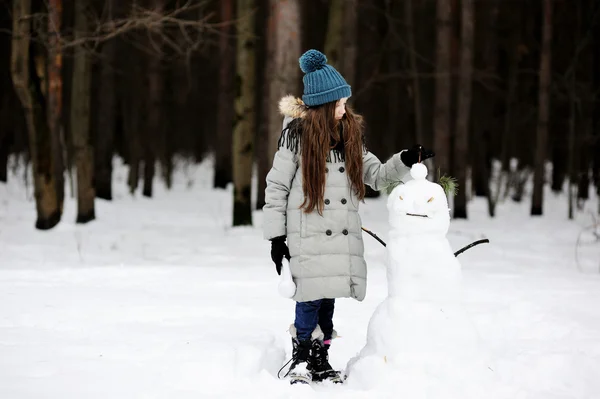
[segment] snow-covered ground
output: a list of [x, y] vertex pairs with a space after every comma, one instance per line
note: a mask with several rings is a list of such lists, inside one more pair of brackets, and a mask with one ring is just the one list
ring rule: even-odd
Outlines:
[[[212, 167], [209, 161], [177, 173], [173, 190], [167, 192], [161, 183], [156, 183], [155, 198], [131, 197], [126, 190], [126, 169], [117, 163], [114, 182], [115, 200], [95, 202], [98, 220], [83, 226], [74, 224], [76, 201], [68, 197], [62, 222], [54, 230], [43, 232], [34, 229], [35, 209], [31, 193], [15, 175], [8, 185], [0, 184], [0, 399], [43, 398], [305, 398], [309, 397], [370, 398], [404, 397], [401, 385], [368, 387], [350, 379], [344, 385], [292, 386], [276, 377], [278, 369], [289, 359], [291, 348], [288, 327], [293, 321], [294, 303], [277, 295], [278, 277], [269, 256], [269, 243], [262, 239], [261, 212], [254, 212], [254, 227], [231, 228], [231, 190], [211, 190]], [[598, 206], [595, 197], [573, 221], [567, 220], [566, 200], [546, 193], [545, 217], [529, 218], [529, 202], [500, 204], [497, 219], [488, 218], [484, 199], [471, 201], [468, 221], [452, 221], [448, 238], [455, 249], [486, 236], [492, 243], [477, 246], [461, 255], [467, 309], [487, 350], [492, 354], [491, 374], [510, 390], [509, 398], [600, 398], [600, 243], [582, 229], [593, 223], [592, 215]], [[351, 299], [338, 299], [333, 323], [340, 336], [332, 345], [330, 362], [340, 370], [365, 344], [367, 324], [375, 308], [387, 295], [384, 247], [365, 234], [366, 257], [369, 267], [368, 297], [361, 303]], [[387, 213], [384, 198], [367, 201], [361, 206], [363, 225], [387, 240]]]

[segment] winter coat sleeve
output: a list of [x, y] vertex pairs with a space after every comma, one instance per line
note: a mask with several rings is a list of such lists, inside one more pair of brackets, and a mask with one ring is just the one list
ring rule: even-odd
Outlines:
[[399, 181], [403, 181], [405, 182], [411, 178], [409, 173], [410, 169], [401, 160], [400, 156], [401, 152], [393, 155], [386, 163], [382, 163], [374, 154], [366, 150], [363, 159], [363, 173], [364, 182], [374, 190], [378, 191], [393, 183], [397, 183]]
[[275, 154], [272, 166], [266, 177], [265, 204], [263, 207], [263, 230], [264, 238], [269, 240], [275, 237], [286, 235], [286, 212], [288, 200], [288, 196], [291, 189], [292, 182], [298, 167], [298, 161], [297, 154], [284, 144], [290, 140], [285, 136], [291, 133], [285, 127], [291, 121], [287, 117], [284, 121], [284, 127], [277, 152]]

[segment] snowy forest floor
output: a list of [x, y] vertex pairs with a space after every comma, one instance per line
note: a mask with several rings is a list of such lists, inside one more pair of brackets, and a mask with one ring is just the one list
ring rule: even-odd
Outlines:
[[[31, 192], [17, 176], [0, 187], [0, 397], [8, 399], [41, 398], [307, 398], [311, 397], [368, 398], [402, 397], [402, 386], [379, 386], [368, 390], [349, 379], [345, 385], [293, 386], [277, 378], [277, 371], [290, 356], [291, 346], [288, 328], [293, 321], [294, 302], [277, 296], [278, 277], [269, 256], [270, 244], [262, 239], [261, 211], [254, 212], [254, 227], [231, 228], [232, 190], [211, 190], [212, 164], [208, 161], [177, 172], [171, 192], [157, 181], [154, 198], [131, 197], [126, 190], [126, 168], [117, 162], [114, 175], [114, 201], [96, 201], [97, 220], [85, 225], [75, 225], [76, 201], [68, 195], [61, 224], [47, 232], [34, 230], [35, 208]], [[455, 249], [485, 236], [491, 243], [474, 247], [459, 257], [463, 270], [466, 306], [483, 342], [493, 355], [495, 376], [512, 390], [511, 398], [600, 398], [600, 243], [588, 232], [580, 233], [591, 224], [598, 198], [589, 201], [573, 222], [567, 219], [566, 198], [546, 192], [543, 217], [529, 217], [529, 200], [519, 204], [508, 201], [499, 205], [496, 219], [488, 218], [485, 199], [474, 199], [469, 206], [469, 220], [452, 220], [448, 238]], [[334, 322], [340, 337], [334, 341], [330, 353], [332, 365], [340, 370], [364, 346], [369, 318], [387, 294], [385, 271], [386, 252], [378, 242], [365, 234], [365, 255], [369, 268], [367, 297], [362, 303], [348, 298], [337, 300]], [[363, 225], [387, 240], [387, 214], [385, 196], [360, 205]]]

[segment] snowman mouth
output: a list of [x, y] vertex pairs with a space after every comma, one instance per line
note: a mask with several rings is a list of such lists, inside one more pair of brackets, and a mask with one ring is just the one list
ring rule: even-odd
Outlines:
[[428, 218], [428, 215], [418, 214], [410, 213], [406, 213], [407, 216], [412, 216], [417, 217]]

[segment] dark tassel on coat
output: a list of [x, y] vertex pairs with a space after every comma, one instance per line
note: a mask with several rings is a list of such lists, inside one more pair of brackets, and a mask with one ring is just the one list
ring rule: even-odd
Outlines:
[[299, 150], [299, 143], [301, 131], [301, 123], [300, 119], [294, 119], [283, 129], [280, 137], [278, 141], [278, 149], [283, 147], [297, 154]]

